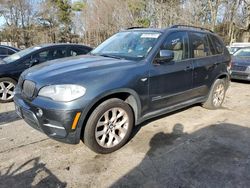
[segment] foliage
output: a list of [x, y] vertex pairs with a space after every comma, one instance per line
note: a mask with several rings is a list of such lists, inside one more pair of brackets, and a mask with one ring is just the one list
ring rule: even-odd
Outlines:
[[82, 42], [94, 46], [100, 43], [108, 37], [121, 29], [134, 26], [149, 27], [157, 27], [164, 28], [173, 24], [185, 24], [205, 27], [213, 30], [221, 35], [227, 43], [242, 40], [243, 32], [249, 32], [250, 18], [250, 0], [160, 0], [79, 0], [75, 1], [69, 0], [0, 0], [0, 16], [6, 21], [0, 30], [0, 40], [11, 42], [17, 46], [29, 46], [40, 43], [59, 42]]

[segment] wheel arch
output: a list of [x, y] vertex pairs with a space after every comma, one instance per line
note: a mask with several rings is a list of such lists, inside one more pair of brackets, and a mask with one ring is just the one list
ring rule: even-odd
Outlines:
[[11, 79], [15, 81], [15, 82], [19, 82], [17, 81], [19, 80], [14, 77], [10, 76], [6, 76], [2, 75], [4, 76], [0, 76], [0, 79], [7, 79], [5, 78], [10, 79]]
[[85, 131], [84, 130], [85, 126], [91, 114], [98, 105], [107, 100], [113, 98], [117, 98], [122, 100], [128, 104], [132, 109], [134, 116], [134, 121], [136, 125], [141, 113], [141, 103], [138, 95], [134, 90], [130, 89], [118, 89], [116, 90], [110, 91], [106, 93], [99, 95], [99, 97], [96, 97], [96, 100], [92, 102], [88, 109], [87, 108], [85, 116], [81, 129], [81, 139]]
[[224, 84], [226, 84], [226, 88], [228, 88], [230, 83], [230, 75], [227, 73], [222, 73], [218, 75], [214, 81], [214, 82], [218, 79], [225, 79], [226, 83]]

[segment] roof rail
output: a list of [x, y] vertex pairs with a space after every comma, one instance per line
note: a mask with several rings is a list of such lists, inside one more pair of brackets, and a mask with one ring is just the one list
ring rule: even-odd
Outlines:
[[191, 28], [198, 29], [211, 32], [211, 33], [215, 33], [211, 30], [206, 28], [194, 26], [186, 25], [174, 25], [169, 28]]
[[135, 27], [131, 27], [127, 28], [127, 30], [134, 29], [140, 29], [145, 27], [135, 26]]

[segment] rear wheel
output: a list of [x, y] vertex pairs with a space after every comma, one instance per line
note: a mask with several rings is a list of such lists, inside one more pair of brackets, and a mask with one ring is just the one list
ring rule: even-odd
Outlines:
[[11, 101], [13, 100], [14, 94], [14, 90], [17, 83], [16, 81], [10, 78], [0, 78], [0, 103], [12, 102]]
[[98, 153], [110, 153], [118, 149], [124, 145], [127, 141], [131, 133], [133, 127], [134, 121], [133, 113], [131, 108], [128, 104], [123, 101], [119, 99], [113, 98], [115, 99], [110, 99], [104, 102], [97, 107], [92, 113], [89, 118], [85, 128], [84, 137], [84, 143], [92, 150]]
[[226, 85], [225, 80], [221, 79], [217, 79], [213, 85], [210, 92], [207, 101], [203, 104], [203, 108], [204, 107], [208, 109], [217, 109], [221, 107], [225, 97], [226, 89]]

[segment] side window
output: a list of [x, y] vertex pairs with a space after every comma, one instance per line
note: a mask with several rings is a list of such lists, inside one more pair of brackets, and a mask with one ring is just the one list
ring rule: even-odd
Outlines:
[[50, 52], [50, 56], [51, 54], [50, 59], [50, 60], [55, 59], [57, 59], [67, 57], [67, 52], [66, 48], [59, 48], [55, 49], [51, 49]]
[[8, 50], [5, 48], [1, 48], [0, 46], [0, 55], [7, 55], [8, 54]]
[[33, 54], [33, 59], [35, 59], [39, 60], [39, 64], [40, 63], [51, 60], [62, 58], [67, 56], [66, 49], [67, 48], [60, 48], [54, 49], [56, 48], [53, 49], [45, 50], [38, 53], [34, 55]]
[[223, 52], [224, 47], [222, 43], [220, 42], [218, 38], [212, 35], [210, 35], [210, 38], [213, 45], [215, 49], [215, 53], [218, 54], [222, 54]]
[[206, 34], [200, 33], [196, 33], [194, 32], [189, 34], [190, 36], [191, 52], [193, 58], [198, 58], [205, 57], [211, 55], [211, 52], [209, 47], [208, 40]]
[[8, 49], [8, 55], [13, 55], [11, 54], [17, 53], [13, 50]]
[[207, 38], [208, 36], [209, 47], [211, 51], [212, 55], [214, 55], [218, 54], [216, 48], [211, 39], [208, 35]]
[[69, 50], [69, 56], [74, 56], [86, 54], [88, 53], [88, 50], [87, 50], [83, 48], [72, 48], [70, 49]]
[[46, 51], [42, 51], [33, 55], [32, 59], [37, 59], [39, 62], [40, 63], [44, 62], [48, 60], [49, 60], [50, 53], [49, 52], [51, 51], [48, 50], [44, 50]]
[[173, 60], [178, 62], [179, 61], [183, 60], [188, 58], [188, 40], [187, 33], [185, 32], [175, 32], [177, 33], [173, 33], [168, 36], [167, 37], [161, 49], [164, 50], [169, 50], [174, 52], [174, 58]]

